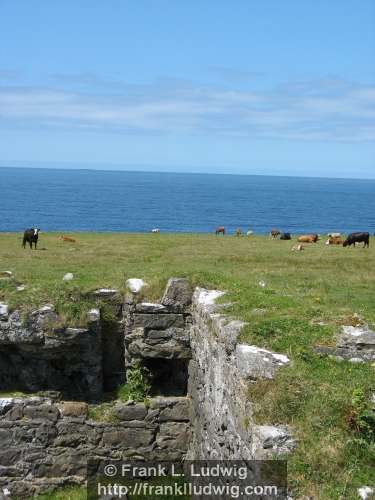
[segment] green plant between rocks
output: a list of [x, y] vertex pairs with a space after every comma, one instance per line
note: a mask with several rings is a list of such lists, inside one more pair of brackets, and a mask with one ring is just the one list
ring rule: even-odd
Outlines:
[[144, 402], [147, 404], [150, 391], [151, 387], [150, 378], [150, 373], [148, 369], [138, 364], [133, 367], [128, 369], [126, 374], [127, 382], [119, 387], [117, 391], [117, 396], [120, 400], [124, 401], [133, 400], [139, 402]]

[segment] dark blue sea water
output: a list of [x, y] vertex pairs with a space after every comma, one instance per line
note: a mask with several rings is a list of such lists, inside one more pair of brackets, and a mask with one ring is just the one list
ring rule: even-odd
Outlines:
[[240, 227], [244, 230], [251, 229], [258, 233], [266, 233], [274, 226], [291, 233], [340, 231], [345, 232], [361, 230], [375, 232], [375, 180], [361, 180], [198, 174], [153, 173], [112, 171], [0, 168], [0, 231], [20, 231], [28, 227], [38, 226], [44, 231], [106, 231], [147, 232], [158, 226], [162, 232], [212, 232], [217, 225], [224, 225], [230, 232]]

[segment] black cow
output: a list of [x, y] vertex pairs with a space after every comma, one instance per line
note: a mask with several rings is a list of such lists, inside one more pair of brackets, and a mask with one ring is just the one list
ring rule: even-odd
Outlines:
[[24, 233], [22, 245], [24, 249], [26, 247], [26, 243], [29, 243], [30, 247], [31, 250], [33, 242], [36, 250], [37, 247], [38, 237], [38, 234], [40, 230], [39, 228], [32, 228], [24, 230]]
[[286, 233], [282, 233], [280, 236], [280, 240], [289, 240], [293, 239], [291, 237], [291, 233], [287, 232]]
[[348, 235], [347, 239], [344, 241], [343, 245], [344, 247], [354, 245], [355, 247], [355, 243], [363, 242], [364, 243], [363, 247], [369, 247], [369, 240], [370, 236], [368, 232], [355, 232], [357, 233], [352, 233]]

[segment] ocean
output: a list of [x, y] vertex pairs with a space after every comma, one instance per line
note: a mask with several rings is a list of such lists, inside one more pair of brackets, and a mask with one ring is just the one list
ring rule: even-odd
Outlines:
[[163, 232], [180, 233], [184, 232], [203, 233], [212, 233], [217, 225], [225, 226], [229, 233], [239, 227], [244, 231], [250, 229], [257, 233], [268, 233], [273, 226], [292, 233], [329, 232], [375, 231], [375, 180], [364, 180], [205, 174], [165, 173], [116, 171], [10, 168], [0, 168], [0, 231], [21, 231], [29, 227], [39, 227], [43, 231], [65, 231], [147, 232], [156, 227]]

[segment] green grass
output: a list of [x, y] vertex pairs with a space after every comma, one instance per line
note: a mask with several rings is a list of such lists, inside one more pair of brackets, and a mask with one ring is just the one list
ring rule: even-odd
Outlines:
[[[150, 285], [146, 292], [147, 300], [159, 300], [169, 276], [185, 276], [195, 285], [226, 290], [225, 301], [233, 301], [227, 313], [247, 321], [241, 340], [288, 354], [292, 362], [274, 381], [256, 383], [251, 388], [251, 397], [256, 399], [255, 411], [258, 422], [286, 423], [292, 426], [299, 441], [297, 449], [289, 458], [289, 480], [296, 496], [305, 494], [321, 499], [356, 499], [355, 488], [364, 485], [375, 485], [374, 444], [368, 436], [365, 440], [359, 429], [350, 425], [353, 393], [361, 389], [366, 396], [375, 391], [375, 367], [370, 365], [355, 365], [344, 362], [340, 363], [314, 354], [312, 347], [316, 344], [332, 345], [341, 325], [358, 322], [358, 315], [371, 325], [375, 326], [375, 247], [372, 242], [370, 249], [327, 247], [323, 241], [307, 246], [304, 252], [290, 252], [293, 242], [272, 241], [264, 237], [239, 238], [204, 235], [76, 234], [77, 244], [62, 243], [56, 234], [40, 234], [40, 246], [47, 250], [32, 251], [21, 249], [21, 234], [0, 234], [0, 269], [14, 272], [14, 280], [0, 280], [0, 301], [7, 301], [11, 307], [21, 307], [26, 310], [52, 301], [67, 321], [81, 321], [92, 302], [85, 294], [98, 287], [117, 287], [123, 292], [126, 278], [141, 277]], [[62, 276], [70, 271], [76, 277], [71, 283], [63, 283]], [[16, 292], [16, 282], [26, 284], [26, 291]]]
[[87, 500], [87, 495], [86, 488], [79, 486], [74, 486], [70, 487], [66, 487], [61, 489], [57, 491], [54, 491], [50, 493], [37, 496], [38, 500]]

